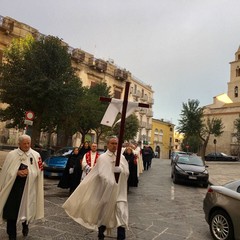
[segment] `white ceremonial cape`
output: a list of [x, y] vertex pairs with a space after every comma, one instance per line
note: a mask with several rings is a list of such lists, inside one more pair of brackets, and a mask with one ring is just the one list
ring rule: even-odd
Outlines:
[[120, 226], [128, 227], [128, 214], [127, 191], [127, 181], [129, 173], [128, 163], [123, 155], [121, 156], [120, 165], [121, 171], [118, 183], [116, 183], [114, 173], [115, 162], [116, 156], [111, 152], [107, 150], [104, 154], [100, 155], [95, 166], [66, 201], [63, 205], [63, 207], [68, 215], [77, 222], [87, 228], [97, 230], [99, 226], [104, 225], [109, 229], [111, 229]]
[[[19, 220], [30, 222], [36, 219], [40, 219], [44, 217], [44, 203], [43, 180], [43, 172], [39, 164], [41, 164], [41, 159], [40, 154], [32, 149], [25, 153], [18, 148], [9, 152], [5, 160], [1, 171], [0, 172], [0, 223], [4, 222], [2, 217], [3, 213], [3, 209], [11, 190], [17, 176], [17, 172], [21, 163], [28, 165], [29, 173], [27, 177], [20, 207], [17, 221], [21, 221]], [[32, 161], [29, 159], [32, 158]]]

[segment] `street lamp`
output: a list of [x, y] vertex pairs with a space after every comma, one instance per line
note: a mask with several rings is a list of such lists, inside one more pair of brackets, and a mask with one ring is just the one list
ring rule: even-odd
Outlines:
[[216, 146], [217, 140], [215, 139], [214, 138], [213, 142], [215, 146], [215, 159], [216, 157]]

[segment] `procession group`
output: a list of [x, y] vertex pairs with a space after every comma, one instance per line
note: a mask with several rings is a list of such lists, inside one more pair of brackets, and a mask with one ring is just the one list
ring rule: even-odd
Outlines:
[[[69, 189], [69, 196], [62, 207], [71, 218], [86, 228], [98, 231], [98, 239], [103, 240], [106, 235], [111, 235], [111, 230], [117, 227], [117, 240], [127, 239], [125, 229], [128, 228], [128, 207], [127, 196], [130, 187], [137, 187], [139, 182], [139, 176], [144, 170], [147, 171], [151, 166], [151, 161], [154, 156], [154, 152], [150, 146], [144, 146], [142, 150], [139, 145], [135, 143], [123, 143], [120, 156], [119, 167], [116, 163], [116, 158], [118, 146], [118, 139], [115, 135], [107, 138], [107, 148], [105, 152], [101, 154], [98, 153], [96, 143], [85, 142], [81, 147], [75, 147], [69, 157], [62, 177], [59, 182], [58, 187], [62, 188]], [[19, 147], [9, 152], [4, 162], [0, 175], [0, 223], [7, 221], [7, 234], [11, 240], [17, 239], [17, 224], [21, 222], [23, 236], [27, 236], [29, 231], [29, 225], [33, 220], [42, 219], [44, 215], [43, 169], [43, 165], [39, 153], [35, 151], [31, 148], [31, 137], [27, 135], [23, 135], [19, 137]]]

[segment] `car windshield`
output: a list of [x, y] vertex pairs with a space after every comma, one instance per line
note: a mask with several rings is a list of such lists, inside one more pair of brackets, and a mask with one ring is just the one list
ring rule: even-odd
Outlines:
[[179, 156], [178, 160], [177, 161], [178, 164], [184, 164], [193, 165], [200, 166], [204, 166], [204, 163], [200, 157], [196, 156], [188, 156], [184, 155], [186, 156]]
[[221, 155], [225, 156], [229, 156], [227, 154], [223, 153], [221, 153]]
[[54, 155], [55, 156], [66, 156], [70, 155], [73, 150], [72, 148], [62, 148], [64, 149], [60, 149], [57, 151], [56, 152]]

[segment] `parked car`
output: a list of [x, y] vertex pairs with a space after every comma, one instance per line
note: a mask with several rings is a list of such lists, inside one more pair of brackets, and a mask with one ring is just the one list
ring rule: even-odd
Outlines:
[[[72, 147], [64, 147], [66, 148], [59, 149], [56, 153], [49, 157], [43, 162], [44, 172], [44, 176], [49, 177], [60, 177], [62, 176], [68, 160], [69, 155], [71, 154], [74, 148]], [[99, 149], [97, 150], [100, 154], [104, 153], [104, 149]]]
[[177, 155], [174, 162], [173, 162], [171, 174], [172, 179], [175, 184], [180, 182], [184, 182], [195, 183], [203, 185], [203, 187], [208, 187], [208, 183], [209, 175], [207, 168], [209, 166], [206, 166], [204, 160], [203, 162], [202, 158], [196, 155], [180, 154], [178, 155]]
[[49, 157], [43, 162], [44, 174], [47, 177], [51, 177], [58, 176], [58, 177], [62, 176], [64, 170], [66, 166], [67, 162], [69, 156], [73, 150], [73, 147], [64, 147], [66, 148], [59, 149], [56, 153]]
[[171, 153], [171, 166], [175, 160], [175, 159], [178, 154], [188, 154], [186, 152], [182, 151], [175, 151]]
[[205, 214], [205, 218], [209, 226], [212, 237], [216, 240], [232, 240], [230, 239], [240, 240], [240, 229], [239, 225], [240, 221], [240, 179], [229, 183], [222, 186], [210, 186], [203, 201], [203, 209]]
[[212, 152], [214, 153], [210, 153], [205, 156], [205, 160], [208, 161], [237, 161], [239, 160], [238, 157], [234, 156], [231, 156], [221, 152]]

